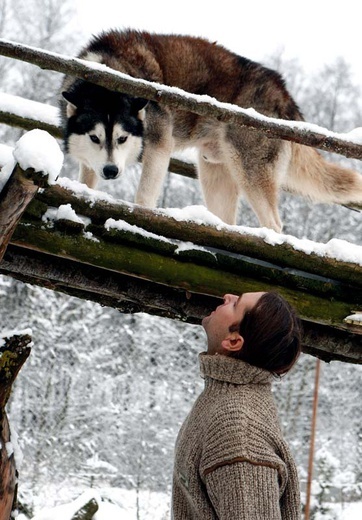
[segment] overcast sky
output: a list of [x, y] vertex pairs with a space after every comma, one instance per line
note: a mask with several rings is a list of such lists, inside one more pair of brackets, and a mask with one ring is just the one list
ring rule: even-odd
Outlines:
[[286, 57], [290, 58], [294, 57], [299, 58], [307, 73], [317, 69], [341, 56], [352, 65], [358, 83], [362, 84], [362, 62], [360, 46], [362, 3], [358, 0], [221, 0], [215, 2], [208, 0], [100, 0], [93, 2], [86, 0], [76, 0], [81, 25], [86, 35], [98, 32], [103, 29], [128, 27], [164, 33], [168, 32], [201, 36], [220, 43], [237, 53], [257, 61], [276, 50], [283, 49]]

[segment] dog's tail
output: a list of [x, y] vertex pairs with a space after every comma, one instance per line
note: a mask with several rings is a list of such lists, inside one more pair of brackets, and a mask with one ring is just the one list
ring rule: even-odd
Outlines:
[[306, 196], [315, 202], [350, 204], [362, 205], [362, 175], [357, 172], [329, 162], [322, 157], [315, 149], [295, 143], [291, 143], [291, 161], [289, 174], [286, 181], [286, 190]]

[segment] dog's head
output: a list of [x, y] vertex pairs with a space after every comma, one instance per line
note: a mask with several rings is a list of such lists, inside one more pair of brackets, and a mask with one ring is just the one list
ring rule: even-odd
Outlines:
[[142, 151], [143, 122], [147, 100], [126, 95], [108, 90], [104, 88], [78, 79], [68, 90], [62, 92], [63, 99], [62, 106], [66, 150], [73, 157], [93, 171], [100, 177], [106, 179], [115, 179], [122, 173], [126, 166], [137, 161]]

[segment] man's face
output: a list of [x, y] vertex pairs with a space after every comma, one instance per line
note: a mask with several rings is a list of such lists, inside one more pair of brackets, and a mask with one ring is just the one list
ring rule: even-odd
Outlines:
[[256, 304], [265, 292], [254, 292], [252, 293], [245, 293], [240, 296], [229, 294], [224, 295], [224, 303], [216, 308], [213, 312], [202, 320], [202, 326], [204, 327], [208, 341], [208, 354], [222, 353], [222, 349], [221, 345], [223, 340], [230, 334], [230, 328], [235, 325], [240, 324], [246, 313], [250, 311]]

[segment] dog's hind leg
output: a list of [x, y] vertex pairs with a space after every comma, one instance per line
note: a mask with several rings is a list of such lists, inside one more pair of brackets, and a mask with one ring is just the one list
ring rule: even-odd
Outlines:
[[261, 227], [266, 227], [281, 233], [282, 225], [278, 209], [279, 188], [286, 175], [290, 161], [290, 148], [277, 141], [269, 139], [257, 133], [239, 131], [234, 142], [232, 142], [227, 155], [228, 167], [234, 176], [242, 194], [244, 195], [257, 217]]
[[264, 185], [250, 184], [244, 184], [243, 189], [244, 195], [257, 217], [261, 227], [266, 227], [274, 230], [277, 232], [282, 232], [282, 223], [279, 215], [278, 206], [278, 188], [274, 183], [269, 182]]
[[220, 218], [226, 223], [232, 225], [236, 223], [238, 202], [240, 191], [226, 164], [220, 163], [211, 163], [204, 160], [200, 154], [198, 161], [198, 166], [200, 182], [206, 206], [208, 210]]

